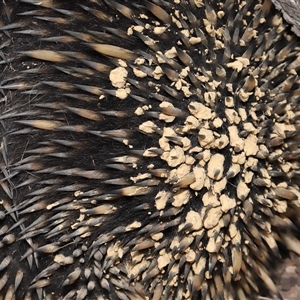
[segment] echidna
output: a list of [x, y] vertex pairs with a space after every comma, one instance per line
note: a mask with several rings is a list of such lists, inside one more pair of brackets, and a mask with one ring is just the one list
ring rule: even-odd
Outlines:
[[38, 0], [11, 0], [0, 2], [1, 23], [0, 74], [1, 108], [0, 269], [0, 299], [151, 299], [155, 300], [166, 299], [257, 299], [262, 281], [272, 294], [280, 295], [271, 277], [274, 262], [279, 261], [283, 250], [294, 251], [299, 254], [298, 226], [300, 209], [299, 169], [300, 113], [300, 39], [293, 33], [269, 0]]

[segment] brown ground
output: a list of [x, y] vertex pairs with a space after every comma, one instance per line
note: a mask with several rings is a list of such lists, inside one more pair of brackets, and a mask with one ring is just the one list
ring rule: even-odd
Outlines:
[[299, 300], [300, 298], [300, 257], [294, 254], [293, 254], [291, 258], [292, 259], [286, 259], [284, 264], [282, 268], [282, 273], [280, 282], [280, 286], [282, 297], [286, 300]]
[[[282, 296], [283, 300], [300, 300], [300, 257], [293, 253], [291, 253], [290, 258], [285, 259], [283, 264], [280, 266], [276, 272], [278, 273], [278, 287]], [[259, 297], [259, 300], [277, 300], [277, 297], [272, 298], [264, 297]]]

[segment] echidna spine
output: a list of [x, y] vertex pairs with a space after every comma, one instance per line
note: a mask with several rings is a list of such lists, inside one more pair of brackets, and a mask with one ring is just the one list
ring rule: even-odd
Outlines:
[[297, 223], [299, 216], [299, 149], [300, 41], [273, 6], [270, 0], [247, 1], [157, 0], [92, 1], [20, 0], [0, 3], [1, 20], [0, 77], [1, 174], [0, 185], [0, 299], [204, 299], [257, 299], [262, 285], [280, 297], [272, 278], [272, 270], [283, 249], [300, 254]]

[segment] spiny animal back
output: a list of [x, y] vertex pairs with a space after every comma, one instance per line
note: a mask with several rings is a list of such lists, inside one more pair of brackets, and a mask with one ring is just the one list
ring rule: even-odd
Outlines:
[[268, 1], [75, 1], [24, 0], [10, 4], [1, 3], [1, 134], [1, 231], [0, 296], [18, 299], [181, 299], [238, 299], [255, 298], [259, 292], [260, 279], [274, 294], [279, 292], [268, 274], [279, 255], [278, 244], [284, 243], [289, 250], [299, 252], [293, 230], [299, 207], [299, 149], [299, 40], [289, 30]]

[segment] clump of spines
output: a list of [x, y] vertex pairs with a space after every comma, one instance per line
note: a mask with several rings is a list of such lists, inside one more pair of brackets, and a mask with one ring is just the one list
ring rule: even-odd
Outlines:
[[299, 204], [298, 132], [299, 128], [299, 40], [287, 29], [269, 1], [204, 1], [114, 1], [69, 3], [23, 0], [18, 4], [2, 4], [1, 51], [1, 130], [2, 134], [1, 161], [1, 231], [0, 296], [9, 299], [87, 299], [94, 296], [103, 299], [236, 299], [255, 298], [259, 291], [260, 278], [273, 293], [279, 293], [269, 274], [275, 259], [279, 257], [278, 243], [283, 243], [290, 250], [297, 251], [298, 241], [293, 235]]

